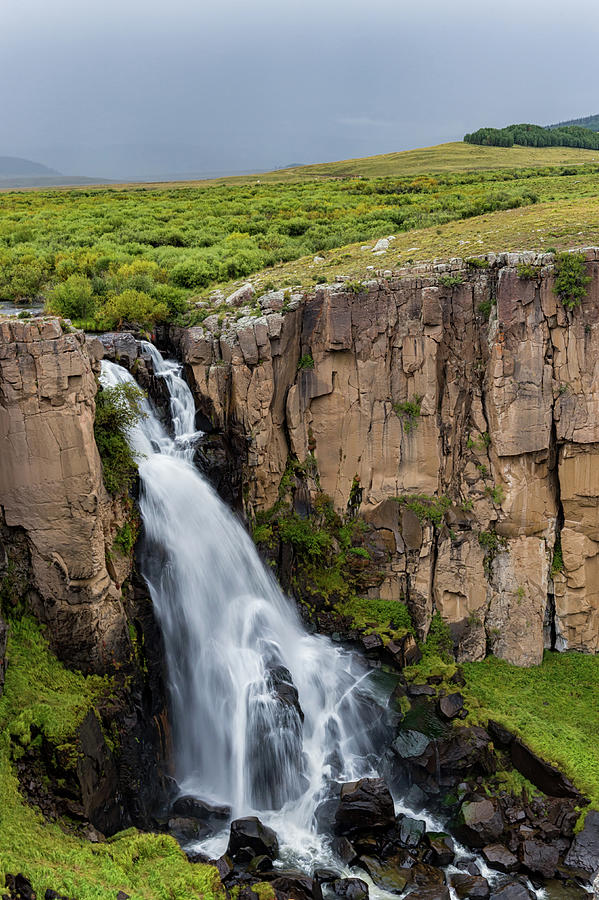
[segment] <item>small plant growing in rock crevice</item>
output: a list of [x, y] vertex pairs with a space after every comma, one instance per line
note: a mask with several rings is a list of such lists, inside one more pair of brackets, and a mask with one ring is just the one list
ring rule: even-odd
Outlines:
[[563, 571], [564, 564], [563, 559], [563, 554], [561, 542], [561, 535], [558, 534], [555, 542], [551, 570], [551, 578]]
[[541, 270], [541, 266], [523, 263], [520, 263], [517, 267], [517, 276], [522, 280], [536, 280], [540, 278]]
[[418, 426], [418, 422], [421, 412], [421, 405], [423, 397], [418, 395], [411, 400], [393, 404], [393, 410], [401, 420], [406, 434], [408, 434]]
[[127, 440], [127, 431], [146, 415], [141, 405], [145, 397], [144, 393], [137, 386], [125, 383], [100, 390], [96, 398], [96, 411], [94, 425], [94, 435], [103, 466], [104, 484], [111, 495], [122, 495], [128, 490], [135, 478], [137, 470], [135, 459]]
[[570, 311], [579, 306], [586, 295], [591, 278], [586, 272], [585, 260], [583, 256], [575, 253], [561, 252], [556, 255], [555, 264], [555, 279], [554, 290], [565, 308]]
[[299, 359], [297, 368], [299, 372], [300, 371], [310, 369], [314, 369], [314, 360], [311, 354], [304, 354]]
[[441, 275], [438, 280], [440, 285], [444, 287], [450, 288], [458, 286], [463, 284], [463, 279], [462, 275]]

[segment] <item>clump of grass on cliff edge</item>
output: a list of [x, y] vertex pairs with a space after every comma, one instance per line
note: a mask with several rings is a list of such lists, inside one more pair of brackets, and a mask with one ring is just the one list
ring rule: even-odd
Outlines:
[[92, 844], [60, 829], [57, 823], [46, 823], [39, 812], [24, 802], [20, 794], [12, 758], [37, 730], [42, 730], [53, 745], [68, 747], [74, 744], [77, 729], [90, 708], [110, 687], [109, 680], [95, 676], [86, 676], [65, 669], [51, 653], [36, 624], [30, 619], [11, 622], [5, 691], [0, 703], [0, 878], [3, 885], [5, 873], [21, 872], [31, 880], [38, 897], [42, 897], [47, 887], [80, 900], [106, 900], [122, 890], [134, 900], [215, 900], [224, 896], [216, 870], [212, 867], [189, 863], [173, 837], [141, 833], [131, 829], [105, 843]]
[[94, 425], [94, 436], [102, 462], [104, 482], [108, 492], [114, 495], [124, 495], [133, 482], [138, 469], [127, 439], [127, 432], [144, 414], [141, 405], [145, 395], [137, 386], [127, 383], [105, 388], [98, 392], [96, 399], [96, 409]]
[[574, 652], [545, 652], [542, 665], [525, 668], [515, 666], [494, 657], [475, 663], [464, 663], [462, 667], [466, 682], [464, 692], [469, 713], [468, 722], [486, 724], [489, 718], [496, 720], [520, 736], [533, 751], [565, 773], [590, 800], [593, 807], [599, 808], [599, 756], [597, 752], [597, 735], [599, 731], [599, 658]]

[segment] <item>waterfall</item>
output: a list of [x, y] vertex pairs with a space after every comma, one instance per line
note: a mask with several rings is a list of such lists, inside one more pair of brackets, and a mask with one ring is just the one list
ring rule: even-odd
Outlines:
[[[171, 708], [176, 775], [181, 792], [231, 807], [233, 817], [254, 813], [277, 830], [288, 857], [300, 862], [323, 858], [323, 838], [316, 834], [315, 810], [326, 795], [329, 780], [344, 781], [375, 774], [376, 744], [382, 739], [377, 727], [385, 701], [371, 673], [360, 658], [321, 636], [307, 634], [291, 601], [282, 594], [272, 574], [264, 567], [248, 534], [192, 463], [200, 434], [196, 432], [194, 400], [177, 363], [165, 361], [153, 345], [144, 342], [144, 352], [151, 357], [155, 374], [164, 380], [169, 392], [173, 435], [168, 434], [148, 401], [143, 401], [144, 416], [128, 435], [138, 461], [141, 485], [140, 508], [145, 533], [141, 565], [164, 636]], [[104, 361], [101, 380], [105, 387], [135, 380], [123, 367]], [[219, 853], [227, 839], [222, 836], [206, 849]]]

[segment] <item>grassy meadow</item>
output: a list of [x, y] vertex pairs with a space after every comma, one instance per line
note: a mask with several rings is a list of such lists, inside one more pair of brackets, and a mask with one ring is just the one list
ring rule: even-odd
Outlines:
[[[287, 170], [272, 176], [178, 185], [15, 191], [0, 193], [0, 300], [24, 303], [42, 299], [50, 310], [99, 331], [136, 321], [149, 329], [157, 321], [197, 322], [205, 313], [193, 305], [217, 286], [230, 290], [250, 277], [260, 291], [280, 286], [308, 289], [342, 274], [364, 278], [376, 268], [392, 268], [412, 261], [506, 249], [557, 249], [596, 241], [599, 224], [596, 200], [599, 193], [599, 154], [565, 148], [479, 147], [466, 144], [452, 144], [367, 159]], [[368, 252], [379, 237], [396, 236], [386, 255], [375, 258]]]

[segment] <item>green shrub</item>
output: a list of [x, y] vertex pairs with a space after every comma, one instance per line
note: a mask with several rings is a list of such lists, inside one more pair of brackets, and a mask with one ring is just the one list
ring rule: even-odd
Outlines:
[[422, 396], [417, 396], [412, 400], [393, 404], [393, 409], [401, 420], [406, 434], [408, 434], [418, 426], [418, 421], [421, 411]]
[[87, 276], [79, 274], [73, 274], [54, 288], [47, 303], [47, 308], [49, 312], [71, 319], [91, 319], [96, 315], [98, 304], [97, 299], [94, 295], [91, 281]]
[[145, 395], [137, 386], [127, 383], [100, 390], [96, 398], [96, 412], [94, 426], [94, 433], [97, 447], [102, 461], [105, 486], [110, 494], [117, 495], [125, 493], [134, 481], [137, 471], [136, 462], [127, 440], [127, 431], [145, 414], [141, 406]]
[[555, 266], [555, 282], [554, 289], [566, 309], [571, 310], [579, 306], [586, 295], [591, 278], [586, 272], [585, 259], [581, 254], [563, 252], [556, 255]]
[[370, 633], [375, 632], [388, 639], [396, 639], [412, 631], [413, 627], [409, 611], [404, 603], [397, 601], [388, 601], [377, 598], [363, 598], [355, 596], [337, 605], [337, 611], [352, 620], [353, 627], [363, 633]]
[[114, 541], [114, 545], [118, 548], [123, 555], [129, 557], [132, 553], [136, 543], [139, 531], [139, 523], [135, 517], [128, 520], [117, 530]]
[[450, 288], [463, 284], [464, 279], [462, 275], [441, 275], [438, 280], [440, 285], [445, 287]]
[[413, 495], [407, 494], [395, 498], [396, 502], [406, 506], [409, 509], [417, 516], [421, 523], [429, 522], [439, 529], [442, 525], [446, 514], [451, 505], [451, 499], [444, 495], [439, 496], [422, 494], [418, 495]]
[[314, 527], [309, 519], [300, 518], [297, 514], [293, 514], [288, 517], [280, 520], [278, 526], [281, 540], [290, 543], [298, 555], [314, 560], [322, 559], [331, 547], [331, 537], [326, 531]]
[[111, 295], [101, 311], [101, 317], [106, 326], [111, 329], [120, 328], [124, 323], [137, 324], [143, 327], [150, 328], [155, 324], [168, 318], [168, 309], [167, 304], [141, 291], [127, 289], [121, 293]]
[[299, 372], [300, 371], [306, 369], [314, 369], [314, 360], [311, 354], [303, 354], [299, 360], [297, 368]]
[[557, 534], [555, 542], [551, 570], [551, 575], [552, 577], [563, 571], [563, 554], [561, 542], [561, 535]]
[[529, 264], [521, 263], [517, 267], [517, 274], [520, 279], [525, 280], [536, 280], [540, 277], [541, 271], [541, 267]]
[[474, 269], [484, 269], [489, 267], [489, 263], [487, 259], [476, 257], [472, 257], [465, 260], [468, 267]]

